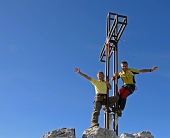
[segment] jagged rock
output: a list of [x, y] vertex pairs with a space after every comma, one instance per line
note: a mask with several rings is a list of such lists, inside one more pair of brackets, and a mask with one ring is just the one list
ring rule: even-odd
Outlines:
[[116, 132], [115, 132], [112, 130], [107, 129], [98, 127], [97, 126], [92, 128], [91, 128], [84, 131], [83, 134], [82, 138], [118, 138], [118, 136], [116, 136]]
[[118, 138], [134, 138], [136, 137], [132, 134], [125, 133], [121, 134], [122, 135]]
[[75, 135], [75, 129], [71, 128], [60, 128], [62, 129], [57, 129], [49, 132], [42, 137], [44, 138], [76, 138]]
[[[124, 133], [119, 137], [117, 136], [115, 131], [103, 128], [97, 127], [97, 126], [92, 128], [86, 129], [83, 133], [83, 134], [82, 138], [154, 138], [154, 136], [148, 131], [142, 131], [142, 132], [127, 134], [129, 133]], [[75, 129], [73, 128], [59, 128], [61, 129], [57, 129], [49, 132], [45, 134], [42, 138], [76, 138]]]
[[120, 137], [121, 138], [154, 138], [153, 134], [152, 136], [151, 133], [148, 131], [144, 131], [134, 134], [123, 133]]
[[138, 136], [136, 137], [143, 138], [154, 138], [153, 134], [152, 136], [151, 133], [148, 131], [143, 131], [141, 132], [140, 132], [136, 134]]

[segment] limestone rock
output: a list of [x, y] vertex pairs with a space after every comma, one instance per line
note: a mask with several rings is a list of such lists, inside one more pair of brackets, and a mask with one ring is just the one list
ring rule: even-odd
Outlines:
[[154, 138], [153, 134], [152, 136], [151, 133], [148, 131], [144, 131], [134, 134], [123, 133], [120, 137], [121, 138]]
[[122, 135], [118, 138], [134, 138], [136, 137], [132, 134], [125, 133], [121, 134]]
[[75, 135], [75, 129], [71, 128], [60, 128], [62, 129], [57, 129], [49, 132], [42, 137], [44, 138], [76, 138]]
[[[124, 133], [119, 137], [117, 136], [115, 131], [114, 130], [104, 129], [106, 128], [101, 128], [97, 126], [95, 126], [95, 127], [87, 129], [83, 132], [82, 138], [154, 138], [154, 136], [148, 131], [144, 131], [136, 133]], [[75, 129], [73, 128], [59, 128], [61, 129], [57, 129], [49, 132], [45, 134], [42, 138], [76, 138]]]
[[107, 129], [98, 127], [99, 126], [95, 126], [95, 127], [88, 129], [83, 132], [83, 134], [82, 138], [118, 138], [118, 136], [116, 136], [116, 132], [115, 132], [112, 130]]

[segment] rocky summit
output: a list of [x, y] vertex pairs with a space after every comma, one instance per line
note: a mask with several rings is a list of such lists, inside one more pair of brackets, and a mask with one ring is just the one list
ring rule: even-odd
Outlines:
[[[115, 131], [103, 128], [97, 127], [98, 126], [84, 130], [83, 135], [82, 133], [82, 138], [154, 138], [154, 136], [148, 131], [143, 131], [136, 133], [124, 133], [120, 135], [120, 137], [116, 135]], [[43, 136], [42, 138], [76, 138], [75, 129], [73, 128], [61, 128], [59, 129], [55, 129], [57, 130], [50, 131]]]
[[75, 129], [71, 128], [62, 128], [58, 129], [55, 130], [51, 131], [50, 131], [43, 136], [43, 138], [76, 138], [75, 133]]

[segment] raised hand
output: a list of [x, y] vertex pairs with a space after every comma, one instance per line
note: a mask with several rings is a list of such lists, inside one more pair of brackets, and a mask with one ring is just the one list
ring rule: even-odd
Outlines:
[[159, 67], [156, 66], [155, 65], [152, 69], [152, 71], [154, 71]]
[[80, 71], [80, 69], [76, 67], [74, 70], [75, 72], [79, 73]]
[[114, 76], [118, 76], [119, 74], [120, 73], [116, 72], [115, 71]]

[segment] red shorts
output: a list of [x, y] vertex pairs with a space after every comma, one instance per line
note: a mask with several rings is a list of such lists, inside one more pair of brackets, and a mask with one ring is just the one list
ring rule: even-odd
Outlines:
[[125, 85], [127, 86], [122, 86], [119, 90], [118, 94], [122, 96], [120, 97], [126, 99], [129, 95], [133, 93], [135, 89], [135, 85]]

